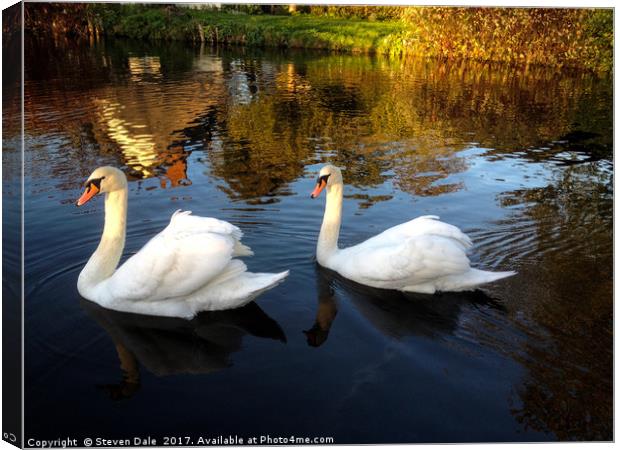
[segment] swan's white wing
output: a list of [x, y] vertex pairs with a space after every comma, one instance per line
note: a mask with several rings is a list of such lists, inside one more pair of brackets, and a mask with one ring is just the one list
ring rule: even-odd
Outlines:
[[351, 248], [347, 255], [346, 275], [359, 281], [378, 282], [385, 282], [387, 287], [393, 282], [400, 286], [417, 284], [446, 276], [461, 274], [469, 270], [469, 261], [461, 243], [455, 239], [436, 235], [413, 236], [401, 242], [374, 242], [370, 240]]
[[466, 250], [472, 246], [472, 240], [457, 227], [440, 221], [438, 216], [429, 215], [422, 216], [405, 223], [397, 225], [367, 240], [364, 244], [369, 243], [376, 245], [392, 243], [401, 243], [409, 238], [430, 235], [441, 236], [455, 240], [458, 243]]
[[237, 244], [242, 235], [241, 230], [229, 223], [215, 219], [191, 216], [189, 212], [175, 212], [168, 227], [149, 241], [141, 250], [126, 261], [107, 281], [107, 287], [114, 298], [121, 300], [152, 301], [184, 296], [188, 295], [206, 284], [215, 277], [221, 274], [230, 262]]

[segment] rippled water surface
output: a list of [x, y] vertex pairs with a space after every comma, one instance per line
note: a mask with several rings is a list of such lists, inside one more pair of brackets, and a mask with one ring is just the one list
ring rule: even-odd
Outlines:
[[[540, 68], [519, 71], [501, 66], [421, 61], [398, 63], [372, 57], [145, 45], [120, 41], [106, 44], [43, 46], [31, 41], [26, 48], [25, 118], [26, 372], [26, 438], [168, 436], [332, 436], [337, 443], [586, 440], [612, 439], [612, 80]], [[256, 256], [245, 260], [252, 271], [292, 271], [287, 281], [241, 310], [202, 314], [190, 322], [110, 312], [79, 297], [76, 277], [97, 244], [103, 224], [103, 202], [99, 197], [80, 210], [74, 206], [82, 182], [96, 166], [120, 166], [130, 178], [127, 257], [167, 224], [173, 211], [180, 208], [230, 221], [242, 228]], [[319, 167], [329, 161], [342, 167], [346, 185], [341, 245], [352, 245], [386, 228], [423, 214], [435, 214], [466, 231], [476, 243], [470, 255], [475, 267], [518, 271], [518, 275], [471, 293], [424, 296], [365, 288], [318, 267], [313, 255], [325, 201], [309, 199]]]

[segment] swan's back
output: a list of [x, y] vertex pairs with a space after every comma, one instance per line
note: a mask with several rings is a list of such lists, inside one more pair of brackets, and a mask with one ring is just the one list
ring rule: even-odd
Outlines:
[[364, 242], [363, 244], [376, 240], [381, 243], [394, 242], [401, 242], [409, 238], [417, 236], [441, 236], [453, 240], [465, 249], [469, 249], [473, 245], [471, 239], [456, 226], [440, 221], [438, 216], [432, 215], [426, 215], [392, 227], [373, 237]]
[[374, 287], [424, 293], [433, 293], [437, 291], [457, 291], [474, 289], [477, 285], [515, 274], [513, 272], [487, 272], [471, 268], [466, 252], [472, 246], [472, 242], [468, 236], [455, 226], [439, 221], [437, 216], [423, 216], [391, 228], [357, 245], [338, 251], [330, 262], [330, 267], [349, 279]]

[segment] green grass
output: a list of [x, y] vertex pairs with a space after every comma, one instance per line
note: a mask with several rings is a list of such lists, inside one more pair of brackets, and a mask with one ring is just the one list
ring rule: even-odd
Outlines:
[[315, 48], [342, 51], [370, 53], [389, 53], [394, 36], [403, 33], [406, 27], [403, 23], [395, 21], [389, 22], [373, 22], [357, 19], [346, 19], [331, 17], [321, 17], [309, 15], [278, 16], [262, 15], [225, 14], [202, 11], [196, 11], [191, 14], [204, 26], [205, 38], [211, 42], [241, 44], [253, 46], [273, 46], [299, 48]]
[[205, 40], [213, 43], [236, 44], [254, 46], [267, 46], [326, 49], [340, 51], [371, 53], [389, 53], [394, 50], [394, 39], [405, 32], [406, 25], [400, 21], [370, 21], [362, 19], [320, 16], [304, 14], [286, 16], [280, 15], [253, 15], [212, 11], [207, 10], [178, 8], [173, 10], [137, 4], [115, 5], [93, 4], [92, 10], [100, 28], [105, 34], [141, 39], [164, 40]]

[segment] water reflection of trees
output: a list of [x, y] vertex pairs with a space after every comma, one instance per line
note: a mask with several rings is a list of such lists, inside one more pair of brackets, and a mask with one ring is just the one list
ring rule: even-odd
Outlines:
[[[99, 44], [89, 48], [68, 43], [60, 47], [44, 45], [33, 39], [27, 46], [27, 83], [25, 91], [26, 131], [33, 138], [30, 147], [35, 150], [36, 164], [32, 164], [32, 171], [49, 170], [65, 174], [68, 159], [79, 169], [82, 163], [89, 166], [86, 173], [92, 170], [92, 165], [104, 162], [127, 166], [128, 175], [133, 178], [160, 177], [163, 185], [175, 186], [187, 182], [187, 158], [189, 153], [177, 131], [195, 118], [201, 110], [216, 101], [219, 86], [217, 74], [209, 74], [209, 90], [199, 79], [181, 78], [173, 90], [163, 82], [175, 77], [179, 68], [177, 57], [166, 52], [153, 56], [140, 47], [109, 47]], [[46, 155], [36, 148], [42, 146], [35, 137], [43, 135], [43, 143], [51, 141], [55, 144], [46, 149], [51, 164], [43, 163]], [[36, 63], [37, 58], [55, 57], [49, 66]], [[49, 47], [51, 56], [40, 54]], [[193, 51], [186, 59], [192, 60]]]
[[551, 185], [544, 187], [507, 193], [500, 199], [505, 206], [519, 209], [516, 214], [521, 222], [530, 221], [533, 225], [527, 232], [535, 234], [535, 239], [517, 239], [525, 244], [510, 245], [511, 258], [516, 258], [535, 242], [535, 251], [530, 253], [528, 266], [520, 272], [519, 286], [508, 286], [513, 292], [528, 293], [522, 298], [513, 298], [516, 308], [526, 313], [527, 322], [536, 324], [535, 328], [524, 324], [530, 335], [517, 357], [528, 370], [525, 382], [518, 391], [522, 404], [512, 410], [520, 422], [537, 430], [552, 432], [561, 440], [608, 440], [612, 439], [613, 397], [613, 235], [613, 196], [610, 187], [611, 171], [602, 170], [598, 163], [568, 166]]
[[[330, 160], [347, 168], [345, 175], [347, 183], [360, 187], [380, 184], [393, 173], [395, 183], [399, 188], [417, 195], [432, 195], [460, 189], [462, 185], [442, 183], [448, 175], [465, 170], [468, 164], [456, 153], [473, 142], [492, 149], [492, 153], [500, 155], [518, 150], [539, 149], [585, 125], [593, 114], [602, 120], [596, 123], [589, 123], [610, 141], [609, 80], [600, 80], [584, 74], [562, 74], [531, 68], [525, 72], [505, 67], [467, 63], [444, 64], [428, 61], [407, 61], [403, 67], [387, 60], [337, 56], [319, 58], [287, 61], [277, 64], [275, 83], [260, 85], [264, 73], [255, 61], [251, 67], [259, 87], [251, 102], [230, 107], [226, 117], [226, 127], [229, 139], [221, 153], [213, 153], [212, 164], [217, 174], [232, 182], [230, 188], [241, 198], [275, 194], [302, 173], [301, 165], [307, 162]], [[549, 157], [566, 150], [569, 140], [556, 145]], [[257, 178], [252, 175], [261, 170], [268, 172], [273, 179]], [[612, 147], [605, 142], [602, 151], [609, 156]], [[583, 108], [595, 98], [595, 109]]]
[[[41, 56], [41, 48], [31, 44], [26, 95], [27, 129], [34, 135], [60, 131], [74, 146], [116, 158], [136, 177], [162, 176], [162, 187], [187, 183], [187, 155], [196, 150], [207, 152], [211, 173], [226, 182], [220, 187], [234, 198], [252, 202], [272, 201], [289, 192], [289, 183], [303, 175], [305, 164], [328, 160], [346, 167], [345, 182], [358, 187], [377, 186], [392, 177], [398, 188], [417, 195], [434, 195], [463, 187], [442, 181], [450, 175], [467, 169], [467, 161], [456, 153], [474, 142], [500, 156], [518, 149], [540, 158], [538, 150], [582, 128], [596, 130], [602, 137], [597, 151], [605, 156], [611, 153], [610, 81], [585, 74], [558, 73], [545, 69], [520, 70], [487, 64], [410, 60], [400, 63], [383, 59], [357, 56], [309, 54], [269, 54], [259, 57], [242, 50], [211, 53], [194, 49], [145, 48], [122, 42], [91, 47], [52, 48], [49, 56]], [[571, 139], [552, 145], [550, 156], [565, 150]], [[35, 56], [53, 60], [48, 64], [35, 64]]]

